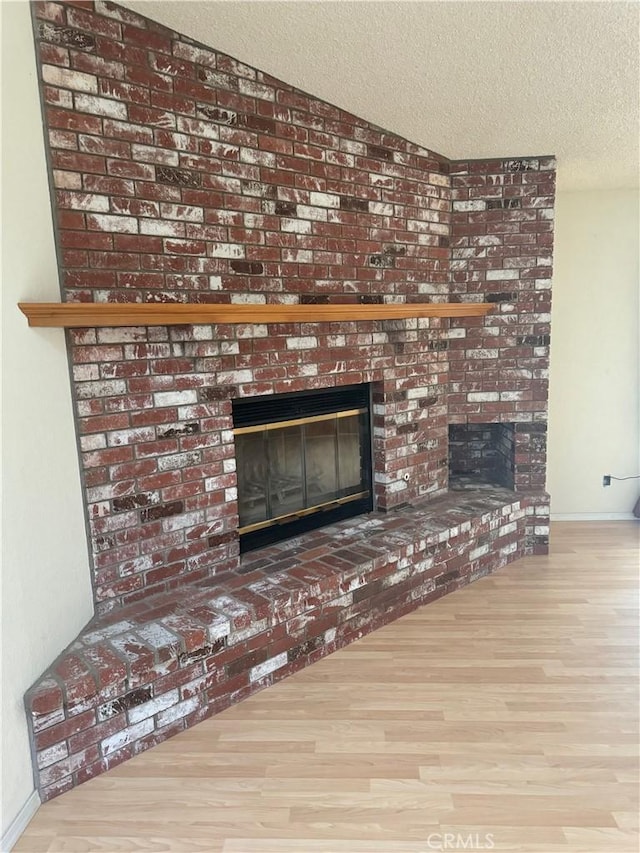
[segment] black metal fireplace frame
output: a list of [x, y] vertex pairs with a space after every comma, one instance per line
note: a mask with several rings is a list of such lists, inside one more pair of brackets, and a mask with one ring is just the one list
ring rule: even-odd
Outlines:
[[232, 405], [234, 432], [236, 436], [255, 426], [266, 427], [284, 422], [309, 420], [337, 413], [357, 411], [363, 415], [366, 439], [361, 451], [363, 489], [360, 493], [330, 502], [326, 505], [305, 510], [275, 520], [268, 526], [244, 531], [240, 530], [240, 552], [251, 551], [336, 522], [372, 511], [373, 507], [373, 454], [371, 420], [371, 386], [367, 383], [355, 385], [331, 387], [322, 389], [234, 399]]

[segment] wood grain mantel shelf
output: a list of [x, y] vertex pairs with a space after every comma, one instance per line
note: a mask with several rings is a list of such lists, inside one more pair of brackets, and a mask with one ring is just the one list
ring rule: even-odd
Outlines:
[[394, 320], [412, 318], [484, 316], [494, 306], [490, 303], [418, 303], [386, 304], [307, 304], [285, 305], [251, 304], [211, 304], [189, 303], [174, 304], [118, 303], [23, 303], [17, 303], [31, 327], [98, 327], [159, 326], [189, 324], [251, 324], [381, 320]]

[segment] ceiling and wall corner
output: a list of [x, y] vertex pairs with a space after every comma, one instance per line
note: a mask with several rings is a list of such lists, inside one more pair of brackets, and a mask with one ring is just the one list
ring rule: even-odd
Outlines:
[[639, 104], [638, 69], [640, 6], [633, 2], [356, 2], [341, 0], [303, 2], [176, 0], [127, 0], [121, 4], [417, 143], [452, 158], [552, 154], [558, 158], [558, 191], [638, 187], [639, 181]]

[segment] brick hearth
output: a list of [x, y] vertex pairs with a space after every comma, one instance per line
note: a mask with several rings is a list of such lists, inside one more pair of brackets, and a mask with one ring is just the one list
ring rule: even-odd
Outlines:
[[534, 517], [535, 510], [509, 490], [489, 488], [459, 492], [393, 515], [366, 515], [242, 557], [241, 571], [170, 594], [157, 595], [92, 622], [29, 695], [41, 795], [45, 800], [73, 787], [286, 676], [409, 611], [434, 600], [522, 556], [526, 516]]
[[[526, 553], [545, 553], [548, 546], [548, 497], [544, 491], [555, 163], [551, 156], [453, 162], [110, 2], [35, 2], [34, 22], [63, 300], [75, 302], [282, 304], [486, 301], [495, 304], [487, 318], [74, 329], [68, 334], [96, 617], [26, 695], [37, 780], [43, 797], [51, 797], [400, 615]], [[240, 558], [231, 399], [358, 383], [372, 383], [374, 513]], [[496, 471], [514, 488], [449, 489], [449, 430], [457, 441], [454, 460], [463, 471]], [[461, 435], [498, 435], [496, 447], [475, 453], [460, 446]]]

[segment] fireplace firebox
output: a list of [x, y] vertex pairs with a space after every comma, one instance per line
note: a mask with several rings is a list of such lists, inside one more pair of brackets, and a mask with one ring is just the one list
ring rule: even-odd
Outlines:
[[244, 552], [288, 538], [297, 534], [372, 510], [372, 453], [370, 419], [370, 385], [362, 384], [318, 391], [235, 399], [233, 403], [233, 415], [237, 467], [240, 549]]

